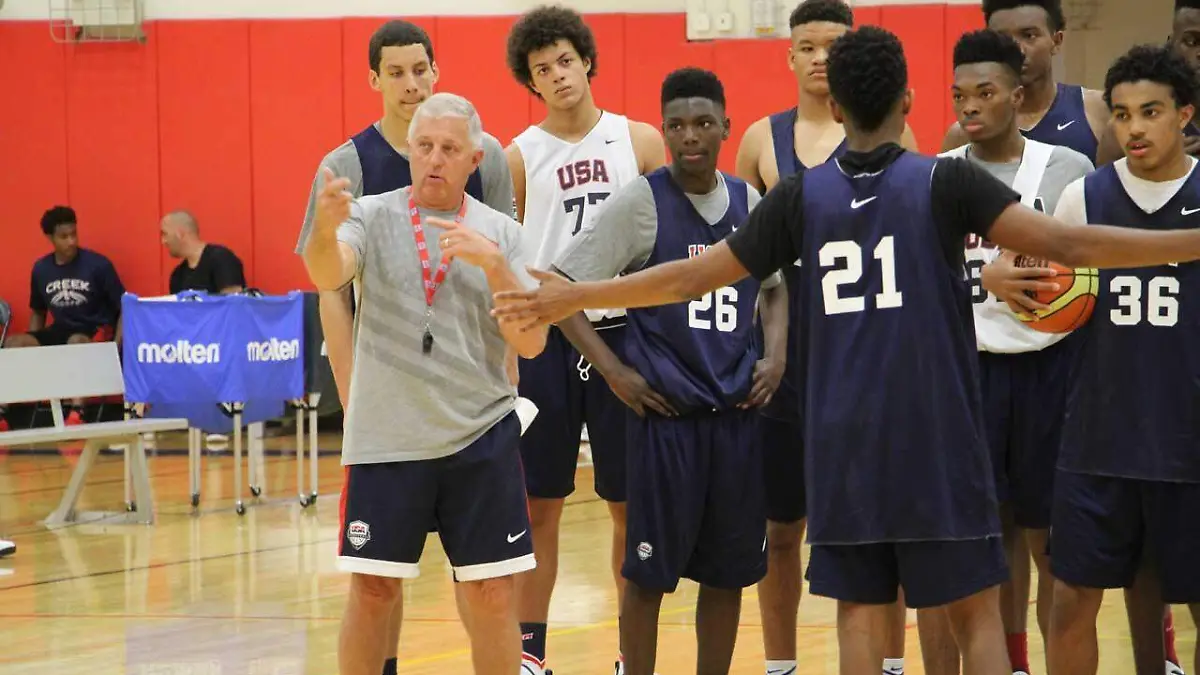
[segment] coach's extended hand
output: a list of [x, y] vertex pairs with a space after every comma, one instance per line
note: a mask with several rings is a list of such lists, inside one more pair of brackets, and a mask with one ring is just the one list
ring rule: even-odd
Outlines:
[[496, 293], [494, 297], [497, 306], [492, 310], [492, 314], [502, 323], [516, 325], [522, 332], [561, 321], [585, 308], [577, 304], [578, 294], [573, 283], [561, 275], [528, 267], [529, 274], [541, 283], [537, 289], [525, 291], [511, 291]]

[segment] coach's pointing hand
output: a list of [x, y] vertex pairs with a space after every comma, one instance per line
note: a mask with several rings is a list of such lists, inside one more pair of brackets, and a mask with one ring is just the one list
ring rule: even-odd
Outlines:
[[561, 275], [536, 269], [530, 267], [526, 269], [532, 277], [540, 282], [540, 286], [536, 289], [528, 291], [512, 291], [496, 293], [494, 297], [497, 306], [491, 312], [502, 324], [513, 324], [523, 331], [558, 322], [585, 308], [575, 303], [578, 295], [575, 285]]
[[327, 234], [335, 232], [342, 223], [349, 219], [354, 198], [349, 191], [350, 185], [350, 179], [336, 177], [333, 171], [327, 167], [322, 167], [321, 172], [323, 180], [323, 186], [317, 195], [315, 212], [314, 229], [319, 233]]

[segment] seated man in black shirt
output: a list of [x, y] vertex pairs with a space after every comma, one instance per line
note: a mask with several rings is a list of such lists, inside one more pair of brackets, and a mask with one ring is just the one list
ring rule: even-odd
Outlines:
[[[119, 338], [119, 317], [124, 287], [111, 261], [105, 255], [78, 246], [76, 211], [67, 206], [55, 206], [44, 213], [41, 222], [42, 230], [53, 246], [53, 251], [35, 262], [31, 275], [30, 307], [33, 313], [27, 333], [11, 335], [4, 340], [3, 348], [51, 346], [113, 340]], [[72, 407], [65, 411], [67, 424], [81, 424], [80, 401], [74, 401]], [[0, 431], [8, 427], [0, 407]]]
[[230, 249], [220, 245], [207, 243], [200, 239], [198, 221], [187, 211], [176, 211], [166, 215], [161, 222], [162, 241], [171, 256], [183, 259], [172, 272], [169, 281], [169, 293], [174, 294], [189, 290], [204, 291], [213, 294], [229, 294], [241, 292], [246, 285], [242, 262]]
[[533, 270], [542, 285], [534, 291], [497, 293], [493, 314], [526, 330], [560, 321], [586, 308], [660, 306], [688, 301], [752, 275], [760, 280], [799, 260], [802, 345], [797, 357], [804, 374], [804, 441], [811, 551], [809, 577], [812, 594], [837, 599], [840, 672], [878, 672], [886, 644], [889, 608], [902, 586], [908, 606], [947, 611], [963, 656], [963, 671], [979, 675], [1012, 675], [999, 608], [998, 586], [1006, 577], [992, 469], [983, 427], [976, 349], [962, 241], [971, 232], [1003, 247], [1073, 267], [1139, 267], [1200, 259], [1200, 230], [1155, 231], [1097, 225], [1071, 226], [1022, 205], [1016, 193], [968, 159], [924, 157], [899, 146], [912, 98], [900, 40], [881, 28], [865, 26], [839, 37], [828, 52], [828, 78], [835, 118], [845, 126], [846, 154], [780, 182], [729, 237], [700, 254], [606, 281], [574, 283], [557, 274]]

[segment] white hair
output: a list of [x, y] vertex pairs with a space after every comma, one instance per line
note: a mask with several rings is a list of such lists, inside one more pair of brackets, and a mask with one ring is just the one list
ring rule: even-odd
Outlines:
[[454, 117], [465, 119], [467, 123], [470, 143], [473, 150], [478, 150], [482, 148], [483, 129], [481, 119], [476, 109], [470, 101], [463, 97], [449, 93], [436, 93], [424, 101], [417, 109], [409, 126], [407, 138], [410, 145], [413, 143], [420, 120], [424, 118], [435, 119], [447, 117]]

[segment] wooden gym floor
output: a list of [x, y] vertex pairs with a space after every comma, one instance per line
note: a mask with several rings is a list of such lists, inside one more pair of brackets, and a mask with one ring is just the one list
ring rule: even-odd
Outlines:
[[[71, 456], [0, 454], [0, 536], [17, 541], [17, 555], [0, 561], [0, 674], [22, 674], [329, 675], [336, 673], [336, 644], [348, 578], [333, 568], [341, 471], [335, 456], [321, 457], [320, 500], [305, 510], [296, 502], [294, 458], [267, 456], [267, 492], [240, 518], [233, 510], [231, 457], [224, 455], [204, 459], [200, 512], [190, 509], [186, 458], [172, 454], [149, 459], [159, 521], [153, 526], [81, 524], [50, 532], [38, 523], [57, 503], [74, 465]], [[550, 665], [559, 675], [605, 675], [612, 672], [617, 636], [614, 595], [607, 564], [608, 512], [591, 489], [591, 468], [579, 469], [580, 491], [570, 499], [563, 520], [560, 572], [551, 612]], [[421, 564], [422, 577], [405, 586], [406, 617], [401, 640], [401, 674], [470, 673], [465, 635], [458, 623], [447, 564], [436, 537], [431, 537]], [[663, 675], [694, 672], [694, 585], [687, 582], [664, 603], [657, 670]], [[805, 596], [800, 609], [800, 674], [837, 673], [834, 603]], [[1109, 592], [1100, 620], [1101, 674], [1133, 672], [1121, 594]], [[81, 499], [80, 509], [112, 510], [123, 500], [120, 457], [101, 455]], [[752, 675], [764, 672], [756, 589], [747, 589], [733, 673]], [[1178, 649], [1190, 673], [1196, 632], [1186, 608], [1177, 608]], [[914, 613], [909, 612], [907, 673], [922, 674]], [[1031, 613], [1030, 653], [1035, 673], [1044, 673], [1042, 645]], [[160, 437], [158, 448], [185, 448], [183, 437]], [[291, 437], [267, 440], [268, 447], [292, 448]], [[337, 437], [322, 438], [322, 448], [337, 448]]]

